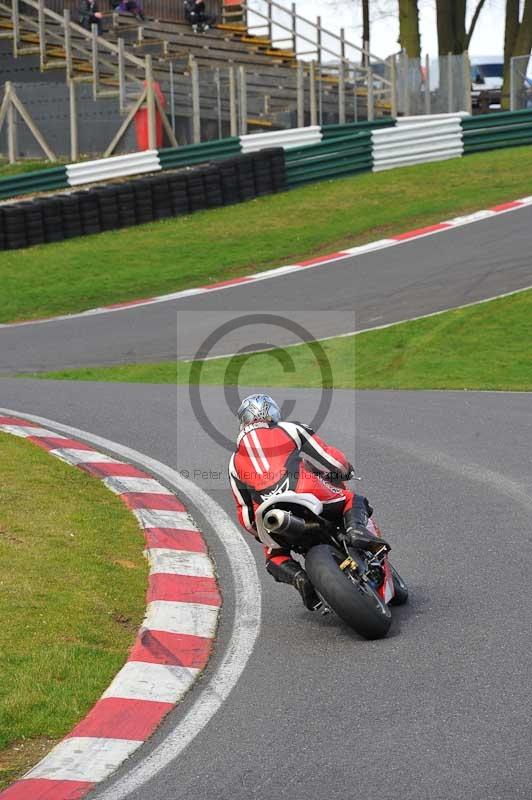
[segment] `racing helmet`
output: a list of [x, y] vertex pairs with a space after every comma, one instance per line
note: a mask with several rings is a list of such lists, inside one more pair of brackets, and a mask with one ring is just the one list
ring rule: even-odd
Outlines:
[[241, 428], [257, 421], [263, 421], [277, 423], [281, 419], [280, 409], [278, 405], [272, 397], [264, 394], [254, 394], [245, 398], [242, 402], [237, 412]]

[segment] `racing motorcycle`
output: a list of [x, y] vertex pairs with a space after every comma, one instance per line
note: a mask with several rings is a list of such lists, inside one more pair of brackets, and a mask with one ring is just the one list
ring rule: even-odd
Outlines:
[[[391, 612], [389, 606], [405, 604], [408, 598], [408, 588], [388, 559], [388, 547], [384, 544], [374, 552], [351, 547], [344, 539], [341, 520], [333, 521], [323, 516], [323, 504], [312, 494], [286, 491], [266, 499], [255, 511], [258, 538], [268, 547], [287, 548], [304, 557], [306, 572], [323, 604], [322, 613], [333, 611], [349, 626], [366, 639], [376, 639], [385, 637], [391, 625]], [[379, 537], [380, 531], [370, 518], [368, 528]]]

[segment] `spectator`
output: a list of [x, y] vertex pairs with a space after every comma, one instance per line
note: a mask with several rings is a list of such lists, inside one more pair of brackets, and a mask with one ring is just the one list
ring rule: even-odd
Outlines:
[[144, 20], [144, 16], [142, 8], [139, 0], [121, 0], [117, 7], [119, 11], [123, 13], [128, 12], [134, 14], [137, 20], [142, 21]]
[[103, 17], [102, 13], [98, 10], [98, 6], [96, 0], [81, 0], [79, 12], [80, 16], [80, 22], [81, 26], [90, 31], [93, 24], [96, 24], [98, 28], [98, 35], [102, 35], [102, 21]]
[[191, 24], [193, 32], [205, 32], [213, 23], [215, 18], [207, 16], [205, 6], [204, 0], [185, 0], [184, 4], [185, 8], [185, 18]]

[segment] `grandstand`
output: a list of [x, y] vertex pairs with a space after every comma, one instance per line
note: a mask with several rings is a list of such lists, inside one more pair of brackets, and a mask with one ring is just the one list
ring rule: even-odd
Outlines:
[[[262, 10], [240, 3], [209, 1], [207, 10], [217, 18], [217, 24], [205, 33], [195, 34], [183, 17], [182, 5], [164, 0], [147, 0], [144, 6], [146, 19], [140, 25], [132, 15], [116, 13], [105, 3], [99, 4], [105, 14], [103, 34], [86, 30], [78, 24], [77, 2], [57, 0], [1, 0], [0, 5], [0, 48], [3, 78], [27, 83], [44, 81], [56, 84], [54, 111], [65, 105], [60, 117], [68, 116], [68, 106], [78, 101], [98, 103], [98, 109], [107, 108], [113, 120], [105, 130], [119, 128], [121, 118], [133, 109], [149, 75], [161, 85], [175, 137], [180, 144], [255, 131], [370, 118], [391, 113], [391, 78], [386, 74], [387, 64], [364, 54], [341, 33], [333, 33], [298, 14], [293, 4], [287, 8], [271, 0], [265, 0]], [[107, 148], [96, 129], [93, 153]]]

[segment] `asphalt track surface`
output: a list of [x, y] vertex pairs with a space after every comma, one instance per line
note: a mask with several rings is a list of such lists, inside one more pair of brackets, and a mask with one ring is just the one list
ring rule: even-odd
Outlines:
[[[263, 621], [258, 643], [241, 679], [221, 710], [177, 760], [129, 797], [133, 800], [247, 800], [368, 798], [422, 800], [510, 800], [530, 797], [530, 700], [532, 616], [529, 612], [529, 589], [532, 558], [527, 544], [532, 523], [530, 472], [532, 398], [529, 394], [434, 392], [337, 392], [321, 431], [325, 437], [354, 453], [367, 492], [394, 547], [393, 561], [410, 584], [411, 604], [395, 611], [392, 632], [383, 642], [364, 642], [331, 616], [325, 618], [305, 612], [293, 588], [275, 585], [263, 569], [260, 548], [255, 547], [263, 596]], [[129, 445], [170, 465], [184, 469], [228, 511], [233, 511], [224, 477], [228, 454], [204, 434], [191, 410], [186, 388], [162, 386], [5, 380], [1, 384], [1, 405], [54, 418]], [[208, 680], [224, 652], [232, 611], [230, 578], [213, 531], [205, 531], [217, 561], [225, 601], [216, 652], [204, 680]], [[173, 712], [151, 741], [93, 797], [109, 800], [125, 775], [179, 723], [195, 693]], [[202, 394], [210, 418], [227, 433], [235, 423], [213, 387]], [[312, 418], [318, 401], [317, 391], [290, 390], [298, 418]], [[193, 471], [220, 471], [222, 478], [196, 475]]]
[[[318, 338], [381, 325], [476, 301], [532, 285], [532, 260], [530, 256], [530, 231], [532, 224], [532, 206], [421, 238], [384, 250], [344, 259], [297, 273], [178, 300], [105, 314], [12, 328], [0, 329], [0, 372], [38, 371], [88, 365], [100, 365], [192, 358], [216, 326], [239, 313], [274, 313], [303, 324], [312, 336]], [[281, 327], [255, 324], [217, 339], [210, 355], [238, 352], [243, 345], [279, 345], [298, 341], [298, 337]]]

